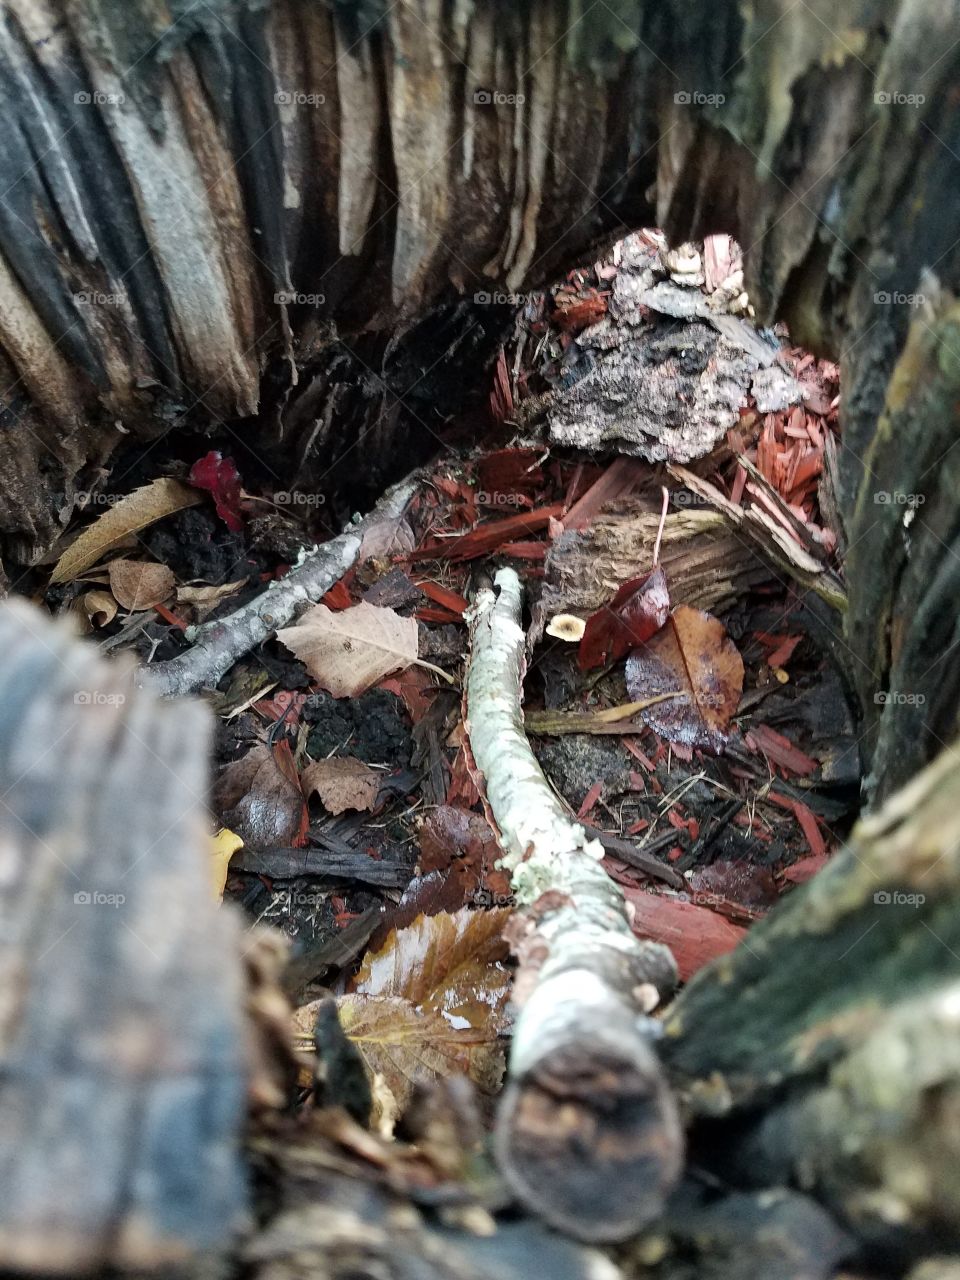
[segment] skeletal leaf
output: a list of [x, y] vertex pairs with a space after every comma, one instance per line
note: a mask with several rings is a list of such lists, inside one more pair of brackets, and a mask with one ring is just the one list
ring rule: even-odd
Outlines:
[[203, 500], [202, 494], [172, 478], [162, 476], [150, 484], [134, 491], [109, 508], [68, 547], [55, 566], [51, 578], [51, 584], [69, 582], [95, 563], [109, 550], [119, 545], [130, 535], [181, 509], [194, 505]]
[[357, 696], [389, 674], [406, 668], [418, 660], [418, 629], [415, 619], [402, 617], [393, 610], [364, 603], [335, 613], [320, 603], [303, 614], [295, 625], [276, 632], [278, 639], [300, 659], [321, 685], [336, 697]]

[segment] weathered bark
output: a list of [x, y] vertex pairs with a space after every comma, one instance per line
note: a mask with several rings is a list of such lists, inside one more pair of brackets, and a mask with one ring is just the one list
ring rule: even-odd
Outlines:
[[847, 848], [751, 932], [740, 949], [698, 974], [672, 1008], [661, 1052], [710, 1145], [702, 1155], [719, 1172], [746, 1186], [798, 1184], [826, 1203], [865, 1238], [881, 1240], [886, 1250], [931, 1247], [937, 1240], [960, 1244], [960, 1168], [956, 1130], [960, 1099], [960, 783], [954, 749], [949, 749], [873, 817], [860, 821]]
[[4, 999], [0, 1029], [0, 1247], [5, 1266], [39, 1272], [174, 1266], [201, 1252], [226, 1247], [246, 1220], [246, 1190], [240, 1142], [253, 1063], [244, 1025], [240, 927], [231, 914], [217, 910], [206, 863], [206, 784], [209, 717], [202, 705], [167, 706], [134, 691], [129, 665], [108, 662], [22, 602], [0, 609], [0, 838], [3, 850], [2, 945]]

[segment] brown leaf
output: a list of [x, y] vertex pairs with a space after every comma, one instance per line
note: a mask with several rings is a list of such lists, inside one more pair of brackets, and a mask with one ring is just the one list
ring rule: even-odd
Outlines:
[[109, 550], [119, 545], [130, 535], [181, 509], [194, 505], [203, 500], [203, 494], [170, 477], [160, 477], [150, 484], [134, 491], [109, 508], [70, 545], [55, 565], [51, 578], [51, 584], [70, 581], [99, 560]]
[[82, 607], [90, 623], [95, 627], [102, 627], [109, 624], [117, 614], [117, 601], [111, 593], [103, 590], [93, 590], [85, 593], [82, 599]]
[[358, 759], [347, 757], [323, 759], [309, 764], [302, 770], [301, 783], [305, 796], [316, 792], [327, 812], [336, 815], [348, 810], [369, 811], [376, 803], [383, 775]]
[[182, 586], [177, 589], [177, 602], [189, 604], [194, 610], [197, 622], [202, 622], [223, 599], [233, 594], [246, 584], [247, 578], [220, 585]]
[[277, 638], [300, 659], [321, 685], [336, 697], [357, 696], [388, 674], [408, 667], [418, 657], [418, 628], [415, 619], [401, 617], [392, 610], [363, 603], [336, 613], [319, 603], [302, 615], [296, 625], [277, 631]]
[[269, 749], [263, 745], [254, 746], [243, 758], [225, 767], [217, 781], [214, 792], [214, 803], [224, 825], [236, 833], [251, 850], [258, 851], [272, 847], [294, 845], [301, 831], [304, 802], [300, 790], [285, 774]]
[[481, 905], [503, 904], [511, 892], [509, 873], [495, 868], [501, 854], [496, 835], [486, 818], [457, 806], [440, 805], [427, 816], [420, 830], [421, 869], [424, 873], [436, 870], [452, 869], [461, 884], [461, 900]]
[[660, 632], [630, 654], [626, 666], [626, 682], [631, 698], [638, 701], [680, 690], [685, 696], [660, 702], [645, 709], [640, 713], [644, 721], [666, 739], [686, 745], [721, 751], [726, 743], [728, 722], [737, 709], [743, 686], [744, 668], [740, 655], [719, 621], [711, 615], [687, 606], [678, 606]]
[[123, 559], [118, 559], [111, 562], [108, 567], [110, 586], [114, 596], [121, 606], [131, 612], [144, 610], [164, 601], [174, 592], [176, 578], [168, 567], [161, 564]]
[[[347, 1035], [356, 1043], [372, 1076], [379, 1076], [393, 1098], [397, 1113], [407, 1104], [415, 1081], [464, 1073], [487, 1092], [497, 1088], [504, 1066], [498, 1041], [511, 979], [503, 961], [508, 950], [500, 934], [510, 911], [500, 910], [477, 912], [463, 910], [453, 915], [420, 916], [409, 928], [391, 932], [381, 951], [368, 955], [350, 993], [338, 1001], [341, 1022]], [[304, 1039], [311, 1039], [317, 1006], [317, 1001], [296, 1011], [295, 1028]]]

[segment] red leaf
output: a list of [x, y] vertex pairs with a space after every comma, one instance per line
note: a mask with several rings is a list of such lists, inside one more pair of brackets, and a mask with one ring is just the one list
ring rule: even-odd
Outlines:
[[232, 460], [223, 458], [219, 451], [212, 451], [193, 464], [188, 477], [189, 483], [195, 487], [210, 492], [214, 499], [217, 513], [231, 531], [238, 532], [243, 529], [243, 520], [240, 509], [241, 483], [238, 471]]
[[669, 591], [663, 569], [658, 566], [644, 577], [631, 580], [621, 586], [611, 601], [589, 617], [579, 648], [579, 667], [584, 671], [615, 661], [651, 638], [666, 623], [670, 609]]

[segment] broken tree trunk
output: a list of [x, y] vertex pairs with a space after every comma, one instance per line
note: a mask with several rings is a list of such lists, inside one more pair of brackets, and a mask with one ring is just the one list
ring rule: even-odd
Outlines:
[[0, 609], [0, 835], [3, 845], [2, 942], [4, 1002], [0, 1028], [0, 1247], [5, 1266], [37, 1273], [173, 1267], [199, 1253], [227, 1247], [247, 1220], [245, 1177], [240, 1147], [253, 1064], [245, 1023], [240, 928], [232, 914], [218, 911], [208, 875], [206, 782], [209, 716], [200, 704], [165, 705], [134, 691], [130, 666], [107, 662], [23, 602]]
[[700, 1159], [739, 1186], [797, 1185], [810, 1192], [889, 1257], [932, 1248], [960, 1246], [960, 1165], [957, 1131], [960, 1095], [960, 779], [954, 749], [948, 750], [874, 816], [859, 822], [847, 847], [750, 932], [741, 948], [698, 973], [668, 1014], [661, 1051], [695, 1118], [691, 1139]]

